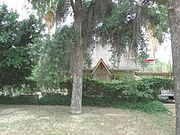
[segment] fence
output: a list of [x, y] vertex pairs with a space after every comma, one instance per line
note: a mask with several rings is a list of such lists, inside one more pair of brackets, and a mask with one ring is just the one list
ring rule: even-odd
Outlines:
[[140, 72], [146, 73], [144, 72], [153, 73], [172, 73], [172, 66], [167, 64], [156, 64], [158, 63], [155, 64], [151, 63], [153, 64], [148, 64], [147, 67], [143, 67], [145, 68], [141, 67], [140, 70]]

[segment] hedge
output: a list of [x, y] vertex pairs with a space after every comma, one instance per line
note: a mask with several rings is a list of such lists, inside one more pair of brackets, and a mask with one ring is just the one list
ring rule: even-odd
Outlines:
[[121, 80], [114, 82], [106, 83], [108, 82], [103, 82], [95, 80], [88, 79], [84, 79], [83, 84], [83, 96], [88, 97], [96, 97], [115, 98], [120, 98], [123, 100], [131, 101], [148, 100], [157, 100], [160, 93], [161, 88], [168, 89], [172, 89], [172, 80], [163, 78], [151, 77], [147, 78], [143, 78], [139, 80]]
[[[154, 78], [144, 78], [140, 80], [121, 80], [114, 82], [103, 82], [86, 78], [83, 81], [83, 104], [86, 105], [100, 105], [104, 104], [105, 105], [109, 104], [113, 105], [113, 103], [125, 101], [126, 102], [134, 102], [154, 100], [158, 100], [159, 92], [160, 94], [160, 90], [163, 86], [166, 89], [172, 89], [172, 80], [168, 79], [161, 78], [157, 78], [153, 77]], [[7, 97], [1, 96], [0, 99], [0, 104], [34, 104], [49, 105], [47, 104], [54, 105], [70, 105], [71, 96], [72, 88], [72, 81], [73, 80], [69, 79], [65, 81], [61, 81], [59, 84], [59, 88], [68, 90], [68, 94], [66, 95], [57, 94], [51, 95], [47, 94], [40, 99], [37, 98], [37, 96], [25, 96], [11, 97]]]
[[[127, 109], [134, 109], [146, 112], [147, 113], [165, 112], [169, 112], [168, 111], [161, 102], [154, 100], [156, 101], [145, 101], [131, 102], [122, 100], [115, 98], [112, 99], [100, 97], [83, 97], [83, 106], [94, 106], [109, 107]], [[27, 96], [26, 98], [22, 96], [16, 97], [8, 97], [0, 96], [0, 104], [13, 104], [18, 105], [16, 104], [31, 105], [66, 105], [70, 106], [70, 99], [72, 99], [68, 96], [64, 96], [57, 94], [59, 95], [52, 95], [46, 96], [40, 99], [39, 99], [35, 96]]]
[[15, 97], [5, 96], [0, 96], [0, 104], [19, 104], [22, 105], [20, 104], [27, 105], [34, 105], [38, 104], [38, 97], [37, 96], [29, 95], [23, 95]]

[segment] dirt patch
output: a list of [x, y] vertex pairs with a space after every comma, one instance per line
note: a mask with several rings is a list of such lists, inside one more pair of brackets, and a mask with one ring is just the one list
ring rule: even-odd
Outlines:
[[175, 134], [175, 118], [171, 115], [162, 113], [156, 114], [149, 114], [138, 111], [132, 110], [127, 110], [110, 108], [88, 107], [83, 107], [83, 114], [79, 115], [71, 115], [69, 112], [70, 107], [62, 106], [20, 106], [12, 105], [10, 106], [0, 105], [0, 135], [23, 135], [27, 134], [38, 135], [171, 135]]

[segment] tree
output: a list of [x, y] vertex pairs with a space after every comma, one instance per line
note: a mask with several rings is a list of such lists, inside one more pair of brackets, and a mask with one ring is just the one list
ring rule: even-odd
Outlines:
[[71, 51], [74, 47], [75, 42], [77, 33], [75, 32], [73, 27], [64, 26], [63, 28], [56, 30], [56, 32], [51, 36], [47, 35], [43, 35], [43, 38], [41, 37], [34, 40], [34, 43], [30, 44], [30, 53], [33, 57], [34, 59], [35, 65], [33, 69], [32, 74], [30, 77], [30, 79], [36, 82], [37, 82], [37, 89], [44, 91], [49, 91], [53, 92], [53, 90], [59, 89], [59, 82], [68, 77], [70, 77], [70, 68], [69, 70], [70, 59], [69, 55], [71, 54]]
[[19, 86], [27, 82], [27, 78], [31, 73], [33, 62], [31, 59], [31, 57], [28, 52], [29, 51], [28, 44], [33, 42], [33, 39], [39, 35], [39, 29], [37, 21], [34, 16], [30, 16], [28, 20], [18, 21], [18, 15], [17, 13], [13, 11], [9, 11], [5, 5], [1, 5], [3, 6], [0, 6], [0, 87], [7, 85], [15, 86]]
[[[101, 4], [99, 5], [106, 4], [104, 5], [112, 4], [112, 1], [106, 0], [105, 2], [101, 1], [94, 0], [90, 1], [74, 0], [76, 1], [70, 0], [65, 0], [57, 2], [57, 0], [55, 5], [57, 5], [58, 6], [56, 11], [57, 17], [57, 21], [59, 17], [66, 16], [64, 15], [68, 8], [72, 8], [74, 20], [73, 26], [75, 30], [77, 33], [77, 37], [76, 42], [74, 48], [74, 52], [73, 77], [73, 86], [71, 104], [71, 112], [75, 114], [82, 113], [82, 80], [83, 76], [84, 58], [83, 60], [85, 46], [89, 44], [89, 42], [92, 37], [92, 32], [95, 25], [94, 16], [95, 15], [94, 11], [97, 4]], [[42, 2], [41, 0], [41, 7], [43, 4], [47, 4], [46, 2]], [[86, 20], [84, 17], [85, 15], [87, 18]], [[106, 6], [106, 8], [109, 8], [109, 6]], [[107, 10], [104, 11], [107, 13]], [[31, 2], [35, 2], [37, 1], [33, 1]]]
[[[138, 45], [142, 40], [140, 38], [142, 26], [146, 26], [147, 23], [151, 24], [157, 28], [156, 26], [159, 25], [158, 21], [154, 16], [154, 12], [150, 14], [146, 15], [146, 11], [152, 7], [151, 1], [144, 1], [140, 3], [134, 3], [134, 0], [73, 0], [63, 0], [59, 1], [57, 0], [51, 1], [45, 0], [43, 1], [29, 0], [38, 11], [39, 14], [44, 14], [45, 11], [49, 11], [53, 9], [56, 14], [56, 21], [57, 27], [64, 18], [71, 12], [73, 15], [74, 21], [73, 26], [75, 30], [78, 34], [77, 33], [77, 38], [75, 42], [73, 58], [73, 74], [72, 72], [73, 80], [73, 87], [71, 103], [71, 112], [76, 114], [82, 112], [81, 101], [82, 103], [82, 82], [83, 72], [84, 58], [86, 50], [89, 46], [93, 44], [93, 42], [97, 42], [97, 40], [94, 40], [94, 37], [100, 37], [102, 43], [109, 41], [111, 42], [116, 51], [113, 51], [119, 56], [121, 56], [122, 52], [126, 52], [126, 46], [129, 46], [135, 56], [138, 50]], [[153, 16], [155, 21], [151, 21]], [[154, 29], [155, 32], [158, 29]]]
[[176, 114], [176, 135], [179, 135], [180, 133], [180, 59], [179, 61], [180, 55], [180, 37], [179, 39], [180, 31], [180, 1], [178, 0], [169, 0], [168, 2], [169, 18], [169, 22], [171, 35], [172, 49], [173, 67], [173, 74], [174, 88], [175, 96]]

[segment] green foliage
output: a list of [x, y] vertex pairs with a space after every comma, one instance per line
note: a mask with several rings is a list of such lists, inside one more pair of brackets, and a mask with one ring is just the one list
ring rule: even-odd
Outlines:
[[[163, 41], [165, 33], [168, 32], [168, 25], [167, 20], [168, 13], [166, 5], [167, 0], [144, 0], [138, 2], [140, 6], [133, 0], [115, 0], [117, 1], [109, 0], [82, 0], [82, 36], [84, 43], [84, 47], [88, 47], [92, 44], [94, 36], [101, 37], [102, 44], [105, 44], [105, 42], [110, 41], [113, 45], [113, 55], [112, 59], [114, 59], [121, 56], [123, 52], [126, 52], [126, 46], [129, 46], [136, 54], [138, 49], [138, 45], [141, 46], [139, 40], [145, 43], [145, 40], [140, 39], [143, 34], [141, 30], [143, 26], [145, 28], [152, 29], [154, 33], [154, 37], [155, 37], [161, 42]], [[48, 0], [39, 1], [33, 0], [29, 0], [32, 4], [35, 9], [37, 9], [39, 13], [42, 17], [49, 7], [56, 11], [56, 17], [58, 26], [59, 26], [61, 19], [66, 17], [68, 14], [72, 14], [73, 11], [71, 10], [72, 6], [68, 0], [55, 0], [51, 1], [51, 8], [50, 5], [50, 1]], [[139, 16], [141, 17], [138, 17], [138, 11], [140, 11]], [[136, 20], [139, 23], [136, 25]], [[144, 52], [142, 55], [144, 58]], [[144, 65], [143, 61], [141, 61]], [[135, 19], [138, 18], [139, 20]]]
[[27, 0], [32, 4], [34, 9], [38, 11], [39, 20], [42, 21], [43, 17], [45, 13], [48, 9], [51, 9], [55, 11], [57, 23], [60, 23], [57, 21], [63, 21], [63, 20], [67, 15], [70, 11], [69, 10], [70, 5], [69, 7], [69, 1], [65, 0], [43, 0], [39, 1], [35, 0]]
[[172, 90], [173, 88], [173, 81], [171, 79], [167, 79], [158, 77], [144, 77], [142, 80], [144, 84], [148, 84], [151, 89], [153, 89], [153, 94], [155, 98], [158, 98], [158, 96], [160, 93], [161, 88]]
[[167, 112], [168, 111], [161, 102], [154, 100], [156, 101], [147, 101], [131, 102], [122, 100], [114, 98], [111, 99], [107, 98], [93, 98], [87, 97], [83, 99], [83, 105], [94, 106], [112, 107], [117, 108], [129, 109], [133, 109], [143, 111], [147, 113], [165, 112]]
[[121, 105], [125, 107], [123, 108], [134, 109], [139, 110], [149, 113], [164, 112], [168, 112], [168, 111], [164, 105], [162, 105], [164, 104], [160, 102], [155, 100], [156, 101], [146, 101], [142, 102], [130, 103], [126, 102], [122, 103], [124, 105]]
[[18, 86], [20, 85], [28, 82], [27, 78], [31, 73], [33, 62], [30, 54], [29, 53], [29, 43], [32, 43], [34, 38], [38, 36], [41, 28], [38, 27], [37, 21], [34, 16], [30, 16], [27, 20], [19, 21], [18, 20], [18, 14], [15, 12], [11, 10], [9, 11], [5, 5], [1, 5], [0, 8], [0, 87], [2, 87], [6, 85], [14, 85]]
[[53, 95], [47, 95], [40, 99], [39, 98], [38, 104], [45, 105], [70, 105], [71, 101], [71, 96], [66, 96], [55, 94]]
[[117, 46], [117, 50], [118, 49], [120, 48], [119, 52], [125, 50], [125, 48], [126, 46], [131, 44], [132, 38], [132, 20], [131, 11], [133, 7], [133, 2], [131, 1], [121, 1], [114, 7], [110, 16], [105, 18], [102, 22], [102, 26], [100, 28], [100, 33], [102, 38], [104, 42], [107, 42], [107, 39], [111, 39], [109, 40], [113, 42], [113, 45]]
[[[105, 19], [101, 21], [101, 27], [99, 27], [100, 32], [99, 32], [101, 37], [103, 38], [105, 42], [109, 39], [112, 42], [114, 50], [113, 51], [113, 58], [119, 57], [122, 53], [126, 51], [126, 46], [130, 46], [130, 49], [132, 49], [136, 55], [137, 51], [140, 47], [140, 51], [142, 51], [142, 49], [147, 48], [147, 40], [141, 28], [145, 28], [153, 30], [153, 36], [158, 39], [159, 42], [163, 42], [163, 41], [165, 37], [165, 33], [168, 33], [168, 28], [169, 28], [167, 20], [168, 20], [168, 13], [166, 5], [165, 5], [161, 3], [160, 2], [156, 3], [153, 1], [141, 1], [142, 5], [137, 8], [140, 11], [138, 20], [135, 19], [137, 19], [138, 14], [135, 8], [136, 6], [137, 5], [133, 3], [135, 2], [130, 0], [126, 1], [122, 0], [123, 1], [119, 1], [113, 9], [110, 16], [106, 17]], [[140, 53], [140, 57], [145, 57], [146, 51], [143, 51], [143, 53]], [[142, 66], [146, 66], [144, 62], [141, 59], [140, 62], [144, 65]], [[138, 24], [136, 24], [136, 21], [137, 21]], [[142, 43], [144, 44], [142, 47]], [[136, 38], [135, 40], [133, 39]]]
[[144, 38], [147, 37], [144, 35], [146, 34], [142, 32], [142, 31], [141, 29], [141, 34], [139, 40], [139, 52], [138, 61], [144, 69], [148, 64], [149, 63], [145, 62], [145, 58], [146, 59], [149, 57], [147, 43], [146, 41], [148, 40]]
[[153, 77], [149, 78], [144, 78], [140, 80], [122, 80], [118, 82], [106, 83], [108, 82], [100, 82], [95, 80], [85, 79], [83, 84], [83, 94], [84, 96], [93, 97], [102, 97], [117, 98], [121, 98], [121, 99], [130, 101], [147, 100], [158, 99], [158, 97], [160, 93], [160, 89], [163, 88], [168, 89], [172, 89], [172, 80], [168, 79]]
[[138, 60], [139, 60], [139, 62], [143, 68], [147, 67], [148, 63], [144, 60], [146, 59], [150, 56], [145, 52], [140, 52]]
[[[168, 23], [168, 12], [167, 7], [168, 6], [159, 4], [155, 3], [157, 4], [147, 5], [143, 6], [142, 14], [143, 14], [145, 21], [146, 25], [147, 23], [146, 28], [147, 26], [150, 28], [149, 29], [153, 30], [153, 36], [157, 38], [159, 42], [163, 42], [165, 37], [165, 33], [168, 33], [169, 26]], [[151, 25], [149, 26], [148, 25]]]
[[[103, 82], [95, 80], [85, 78], [83, 81], [83, 97], [86, 98], [100, 98], [115, 99], [127, 101], [132, 102], [151, 100], [158, 100], [158, 97], [160, 93], [161, 88], [168, 89], [172, 89], [172, 80], [168, 79], [153, 77], [155, 78], [144, 78], [140, 80], [121, 80], [114, 82]], [[72, 81], [71, 79], [67, 79], [65, 80], [59, 81], [58, 85], [59, 86], [53, 89], [58, 89], [58, 88], [62, 90], [67, 89], [68, 91], [68, 95], [71, 95], [72, 89]], [[54, 90], [50, 91], [53, 92], [53, 91]]]
[[84, 81], [83, 90], [83, 95], [89, 97], [99, 97], [114, 98], [118, 98], [129, 101], [147, 100], [151, 100], [154, 99], [153, 92], [153, 90], [147, 85], [140, 81], [132, 80], [121, 80], [123, 81], [109, 83], [105, 82], [101, 82], [94, 80], [87, 79]]
[[76, 39], [78, 36], [77, 32], [75, 31], [73, 27], [69, 27], [65, 26], [61, 29], [57, 30], [55, 34], [51, 37], [47, 36], [46, 38], [36, 40], [35, 44], [31, 44], [31, 53], [34, 54], [35, 62], [36, 60], [37, 64], [34, 68], [32, 75], [30, 78], [36, 81], [39, 88], [49, 88], [53, 89], [58, 87], [60, 81], [67, 76], [69, 76], [70, 72], [69, 70], [70, 65], [69, 65], [71, 58], [71, 50], [73, 50]]
[[[141, 104], [139, 104], [141, 102], [145, 102], [157, 100], [160, 93], [161, 88], [168, 89], [172, 89], [172, 80], [168, 79], [153, 77], [147, 77], [140, 80], [121, 80], [114, 82], [103, 82], [86, 78], [84, 78], [83, 83], [83, 104], [85, 105], [114, 106], [119, 106], [119, 102], [127, 102], [128, 107], [132, 108], [136, 108], [147, 109], [145, 108], [141, 108]], [[70, 97], [72, 93], [72, 79], [64, 79], [66, 80], [61, 80], [57, 82], [56, 87], [47, 87], [50, 85], [47, 85], [43, 91], [44, 93], [49, 92], [51, 93], [56, 92], [57, 88], [61, 94], [55, 95], [57, 94], [53, 95], [46, 94], [42, 99], [38, 101], [38, 104], [50, 104], [62, 104], [69, 105]], [[137, 107], [137, 103], [134, 107], [132, 104], [128, 104], [129, 103], [134, 103], [138, 101], [138, 105]], [[157, 109], [156, 106], [155, 104], [155, 108]], [[24, 88], [27, 89], [27, 87]]]
[[[133, 109], [141, 111], [148, 113], [166, 112], [168, 111], [161, 102], [157, 101], [146, 101], [134, 102], [130, 102], [122, 100], [115, 98], [111, 98], [93, 97], [85, 97], [87, 98], [83, 98], [83, 105], [88, 106], [94, 106], [109, 107], [118, 108], [129, 109]], [[40, 99], [39, 100], [37, 96], [28, 95], [24, 96], [12, 97], [8, 97], [0, 96], [0, 104], [14, 104], [33, 105], [70, 105], [71, 99], [71, 97], [69, 96], [65, 96], [58, 94], [51, 95], [53, 94], [49, 95], [46, 95]]]
[[30, 105], [34, 105], [38, 104], [38, 100], [37, 96], [27, 95], [24, 95], [20, 96], [12, 97], [6, 96], [8, 97], [4, 96], [0, 96], [0, 104], [17, 104]]
[[[96, 106], [111, 107], [129, 109], [134, 109], [142, 111], [149, 113], [164, 112], [168, 111], [167, 110], [163, 105], [163, 104], [158, 101], [157, 102], [160, 89], [163, 87], [166, 89], [168, 89], [172, 88], [172, 80], [168, 79], [158, 78], [154, 78], [150, 77], [152, 78], [144, 78], [140, 80], [130, 80], [132, 81], [123, 80], [113, 83], [101, 82], [94, 80], [88, 79], [84, 79], [83, 84], [83, 105], [92, 106]], [[7, 97], [1, 96], [0, 99], [0, 104], [26, 104], [49, 105], [70, 105], [71, 100], [72, 80], [73, 79], [68, 79], [64, 80], [59, 81], [59, 87], [62, 91], [61, 90], [62, 93], [60, 94], [51, 93], [43, 93], [43, 97], [39, 100], [37, 96], [27, 96]], [[64, 88], [65, 89], [67, 89], [69, 93], [65, 94], [63, 93]]]
[[[114, 98], [126, 101], [133, 102], [151, 100], [158, 100], [161, 88], [168, 89], [172, 89], [172, 80], [163, 78], [152, 77], [146, 78], [148, 77], [138, 80], [121, 80], [113, 82], [103, 82], [91, 79], [85, 78], [83, 80], [83, 97], [86, 98], [103, 98], [116, 99]], [[64, 90], [67, 90], [67, 95], [71, 96], [72, 88], [72, 79], [67, 79], [63, 80], [63, 79], [56, 82], [56, 87], [52, 87], [48, 85], [47, 84], [45, 88], [44, 86], [43, 92], [55, 92], [58, 88], [63, 94]]]

